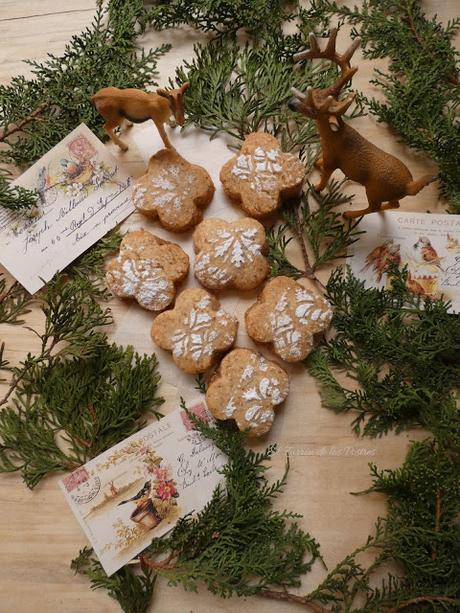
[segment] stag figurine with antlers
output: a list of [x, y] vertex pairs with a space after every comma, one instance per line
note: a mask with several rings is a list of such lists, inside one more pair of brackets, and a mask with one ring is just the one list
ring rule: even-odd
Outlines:
[[184, 116], [183, 95], [191, 83], [185, 82], [180, 88], [167, 90], [159, 88], [155, 92], [147, 92], [131, 88], [121, 89], [114, 87], [101, 88], [90, 100], [105, 120], [103, 128], [111, 139], [115, 143], [124, 151], [129, 148], [115, 133], [114, 129], [122, 124], [124, 119], [131, 123], [142, 123], [151, 118], [156, 126], [166, 148], [174, 149], [168, 138], [163, 125], [172, 114], [179, 125], [184, 125]]
[[320, 137], [321, 149], [321, 156], [314, 165], [322, 172], [320, 182], [314, 187], [318, 191], [324, 189], [333, 171], [339, 169], [349, 178], [365, 186], [368, 200], [368, 208], [361, 210], [344, 212], [344, 218], [356, 218], [370, 213], [399, 207], [399, 200], [408, 195], [414, 195], [437, 178], [429, 174], [415, 181], [406, 166], [394, 156], [381, 150], [344, 122], [342, 117], [353, 102], [356, 94], [352, 93], [342, 100], [338, 99], [342, 88], [350, 81], [359, 68], [350, 66], [350, 60], [360, 43], [358, 37], [341, 56], [336, 50], [337, 29], [332, 29], [326, 46], [322, 51], [314, 34], [309, 35], [310, 49], [294, 55], [295, 62], [316, 58], [329, 59], [340, 67], [340, 73], [332, 86], [322, 89], [309, 87], [304, 94], [292, 87], [293, 96], [287, 104], [291, 110], [302, 113], [316, 121]]

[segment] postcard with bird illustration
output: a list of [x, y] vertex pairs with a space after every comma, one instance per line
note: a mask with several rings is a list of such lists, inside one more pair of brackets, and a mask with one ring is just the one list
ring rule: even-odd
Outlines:
[[[110, 575], [131, 560], [151, 543], [152, 539], [161, 536], [173, 528], [180, 517], [201, 510], [210, 499], [215, 487], [223, 479], [219, 470], [227, 459], [218, 448], [195, 430], [185, 410], [178, 409], [116, 445], [62, 479], [59, 484], [73, 512], [88, 538], [106, 573]], [[213, 421], [202, 401], [188, 406], [201, 420]]]
[[381, 288], [390, 285], [392, 270], [407, 267], [407, 287], [415, 294], [433, 299], [442, 298], [451, 302], [451, 312], [460, 312], [460, 215], [396, 212], [388, 212], [383, 215], [378, 214], [365, 216], [358, 228], [366, 232], [349, 250], [349, 263], [355, 276], [364, 280], [368, 285]]
[[131, 200], [131, 178], [128, 172], [118, 165], [117, 160], [85, 124], [81, 124], [11, 184], [14, 186], [36, 191], [36, 205], [26, 211], [15, 212], [7, 209], [0, 210], [0, 263], [32, 294], [37, 291], [59, 271], [63, 269], [130, 214], [134, 209]]

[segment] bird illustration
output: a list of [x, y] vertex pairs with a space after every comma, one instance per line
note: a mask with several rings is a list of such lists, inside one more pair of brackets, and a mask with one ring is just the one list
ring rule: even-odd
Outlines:
[[446, 249], [449, 251], [456, 253], [460, 253], [460, 241], [456, 238], [452, 236], [448, 233], [447, 236], [446, 245]]
[[144, 483], [144, 485], [139, 492], [129, 499], [120, 502], [117, 506], [118, 506], [134, 501], [141, 501], [141, 499], [145, 500], [149, 498], [151, 491], [151, 482], [150, 480]]
[[361, 269], [361, 273], [371, 267], [373, 268], [377, 282], [381, 281], [383, 275], [387, 272], [391, 265], [399, 267], [401, 263], [400, 246], [401, 245], [394, 243], [393, 238], [374, 248], [367, 256], [365, 260], [365, 266]]
[[147, 481], [139, 492], [131, 498], [118, 503], [119, 506], [129, 502], [135, 502], [136, 508], [131, 512], [130, 519], [136, 523], [142, 524], [150, 530], [160, 523], [162, 519], [155, 506], [151, 497], [152, 485], [150, 480]]
[[437, 252], [427, 237], [419, 237], [418, 241], [413, 246], [413, 258], [416, 264], [420, 266], [433, 266], [434, 268], [442, 271], [441, 261], [444, 259], [439, 257]]
[[60, 164], [63, 169], [64, 175], [69, 179], [74, 179], [81, 174], [83, 165], [79, 162], [77, 163], [73, 161], [65, 159], [62, 159]]

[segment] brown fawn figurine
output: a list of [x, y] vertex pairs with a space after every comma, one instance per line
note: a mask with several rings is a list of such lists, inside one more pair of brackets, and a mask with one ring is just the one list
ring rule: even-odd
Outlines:
[[172, 114], [179, 125], [184, 125], [184, 113], [183, 96], [191, 83], [185, 82], [180, 88], [167, 90], [159, 88], [154, 92], [147, 92], [131, 88], [121, 89], [114, 87], [101, 88], [95, 95], [89, 98], [105, 121], [103, 128], [111, 139], [115, 143], [125, 152], [129, 147], [115, 134], [114, 129], [122, 124], [123, 120], [130, 122], [129, 127], [134, 123], [142, 123], [151, 118], [156, 126], [166, 148], [174, 149], [168, 138], [163, 125]]
[[344, 217], [348, 219], [362, 216], [370, 213], [399, 207], [399, 199], [409, 195], [415, 195], [424, 187], [438, 178], [431, 175], [426, 175], [415, 181], [409, 170], [399, 159], [375, 146], [342, 120], [342, 116], [352, 104], [356, 94], [352, 93], [339, 102], [338, 97], [345, 84], [352, 79], [358, 68], [350, 66], [350, 60], [360, 43], [360, 39], [355, 39], [348, 49], [340, 56], [336, 50], [337, 29], [333, 29], [324, 50], [320, 49], [317, 39], [312, 32], [309, 36], [310, 49], [294, 55], [295, 62], [318, 58], [328, 59], [340, 66], [340, 73], [332, 86], [322, 89], [309, 87], [304, 94], [292, 87], [293, 98], [289, 100], [288, 105], [291, 110], [302, 113], [316, 121], [320, 137], [321, 157], [314, 163], [321, 173], [320, 182], [314, 187], [317, 192], [324, 189], [333, 171], [339, 169], [350, 179], [365, 186], [369, 206], [362, 210], [345, 212]]

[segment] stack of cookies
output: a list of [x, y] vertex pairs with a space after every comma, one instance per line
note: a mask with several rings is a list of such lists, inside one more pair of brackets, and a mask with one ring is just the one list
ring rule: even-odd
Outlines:
[[260, 221], [276, 212], [284, 200], [300, 196], [305, 174], [304, 166], [296, 156], [282, 152], [277, 139], [267, 133], [254, 133], [247, 137], [239, 153], [231, 158], [221, 169], [220, 178], [224, 191], [246, 216], [233, 221], [214, 218], [203, 219], [203, 211], [211, 202], [215, 189], [210, 176], [204, 168], [190, 163], [173, 150], [163, 149], [150, 158], [147, 172], [135, 182], [132, 198], [135, 208], [170, 232], [183, 233], [193, 228], [194, 276], [202, 288], [188, 288], [177, 294], [177, 286], [188, 276], [189, 258], [182, 248], [145, 230], [128, 232], [122, 240], [119, 254], [107, 265], [106, 282], [114, 295], [135, 300], [141, 307], [157, 313], [151, 328], [152, 339], [161, 348], [171, 353], [175, 365], [188, 374], [201, 374], [217, 368], [208, 380], [206, 399], [209, 409], [218, 420], [234, 419], [240, 429], [254, 436], [266, 434], [274, 421], [274, 409], [287, 398], [290, 380], [284, 367], [249, 348], [234, 348], [239, 323], [237, 317], [223, 309], [216, 293], [230, 290], [247, 292], [264, 284], [254, 304], [245, 313], [245, 325], [248, 336], [274, 353], [279, 360], [289, 363], [303, 361], [313, 348], [314, 335], [328, 329], [332, 315], [331, 307], [311, 282], [307, 286], [282, 275], [268, 280], [269, 275], [268, 246], [264, 225]]

